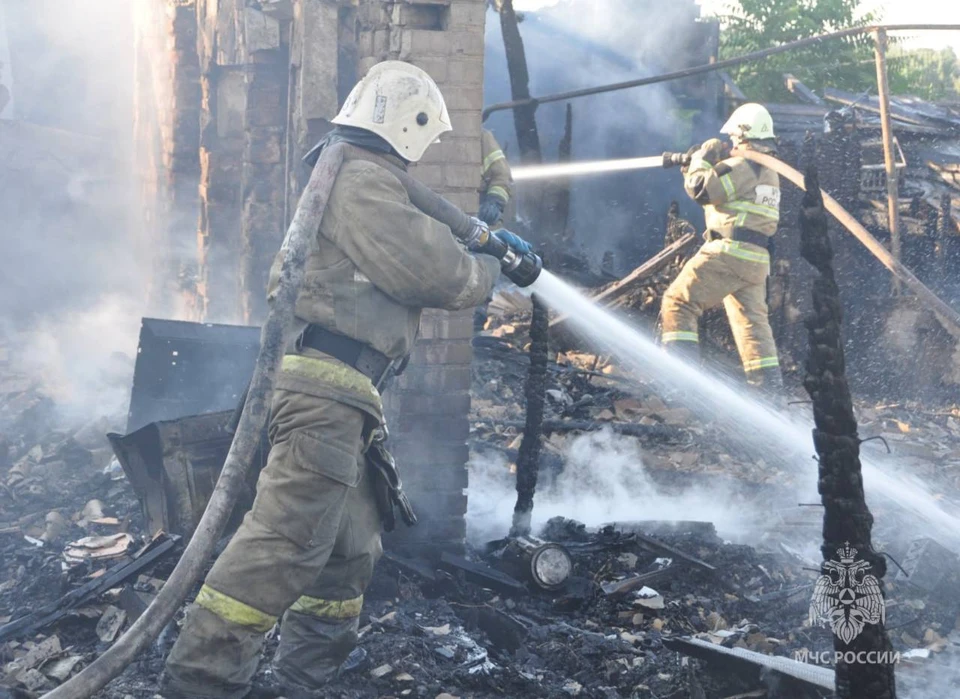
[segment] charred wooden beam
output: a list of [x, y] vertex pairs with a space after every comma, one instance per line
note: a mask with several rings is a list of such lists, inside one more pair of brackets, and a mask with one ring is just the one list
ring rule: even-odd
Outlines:
[[[819, 490], [824, 507], [822, 576], [818, 583], [811, 612], [832, 612], [834, 623], [834, 648], [841, 653], [836, 667], [836, 692], [841, 699], [894, 699], [896, 695], [891, 644], [884, 627], [884, 606], [883, 577], [886, 571], [885, 558], [873, 549], [871, 534], [873, 518], [865, 500], [859, 452], [860, 441], [849, 388], [846, 378], [842, 334], [842, 308], [833, 267], [833, 253], [827, 230], [827, 221], [816, 169], [809, 168], [805, 178], [806, 194], [802, 202], [800, 220], [802, 256], [820, 272], [813, 285], [813, 313], [806, 321], [810, 348], [804, 384], [813, 401], [815, 424], [813, 435], [819, 461]], [[870, 587], [847, 580], [844, 571], [852, 575], [853, 569], [870, 576]], [[850, 653], [874, 653], [880, 662], [848, 662]], [[843, 594], [854, 596], [854, 604], [864, 615], [862, 619], [851, 618], [853, 607], [840, 601]], [[839, 586], [829, 586], [831, 572], [841, 573]]]
[[26, 637], [66, 616], [68, 612], [94, 600], [109, 590], [137, 576], [149, 567], [160, 560], [172, 551], [180, 541], [180, 537], [161, 533], [131, 560], [118, 564], [100, 576], [69, 592], [57, 600], [0, 627], [0, 642], [19, 637]]
[[803, 83], [792, 74], [787, 73], [783, 76], [787, 89], [801, 100], [810, 104], [823, 105], [824, 101]]
[[513, 517], [511, 536], [524, 536], [530, 534], [533, 499], [537, 484], [543, 425], [547, 375], [548, 355], [549, 314], [547, 308], [537, 295], [532, 295], [533, 308], [530, 330], [530, 366], [525, 384], [526, 414], [523, 439], [519, 448], [516, 487], [518, 495]]
[[782, 657], [763, 654], [743, 648], [726, 648], [708, 641], [692, 638], [665, 638], [662, 642], [666, 648], [709, 662], [726, 671], [741, 674], [746, 678], [755, 679], [758, 674], [757, 670], [761, 669], [761, 677], [773, 672], [780, 681], [778, 690], [773, 696], [801, 699], [824, 696], [822, 690], [832, 690], [834, 680], [832, 671], [827, 668]]
[[[664, 268], [679, 255], [683, 254], [688, 247], [692, 245], [697, 238], [695, 233], [687, 232], [625, 277], [592, 298], [593, 302], [608, 307], [616, 305], [616, 301], [625, 295], [638, 284]], [[563, 324], [569, 317], [564, 315], [556, 318], [550, 324], [551, 328]]]
[[[517, 101], [530, 100], [529, 75], [523, 42], [519, 29], [518, 19], [513, 4], [513, 0], [503, 0], [499, 14], [511, 87], [512, 100]], [[513, 111], [521, 161], [525, 163], [542, 163], [542, 154], [535, 116], [536, 112], [536, 103], [516, 107]]]
[[[562, 179], [546, 184], [545, 198], [544, 225], [546, 230], [554, 232], [552, 239], [558, 241], [563, 247], [568, 248], [571, 243], [568, 230], [571, 196], [571, 181]], [[564, 135], [559, 143], [558, 154], [558, 162], [570, 162], [572, 143], [573, 117], [572, 105], [567, 105]]]
[[440, 568], [454, 574], [463, 575], [464, 579], [472, 583], [507, 594], [525, 594], [528, 590], [522, 583], [511, 576], [490, 567], [444, 551], [439, 562]]

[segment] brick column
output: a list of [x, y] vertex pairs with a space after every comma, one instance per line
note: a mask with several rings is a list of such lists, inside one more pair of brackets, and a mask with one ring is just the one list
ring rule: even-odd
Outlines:
[[[467, 470], [469, 421], [473, 323], [472, 310], [454, 313], [427, 311], [421, 326], [421, 335], [408, 370], [386, 397], [393, 435], [392, 443], [409, 495], [420, 517], [420, 525], [411, 529], [402, 528], [388, 537], [387, 546], [402, 549], [419, 549], [431, 553], [462, 548], [465, 532]], [[424, 69], [436, 80], [445, 97], [454, 129], [428, 150], [422, 162], [411, 169], [412, 174], [468, 212], [476, 212], [481, 169], [480, 144], [482, 98], [485, 1], [479, 0], [376, 2], [361, 0], [359, 7], [359, 67], [361, 74], [378, 61], [393, 59], [405, 60]]]

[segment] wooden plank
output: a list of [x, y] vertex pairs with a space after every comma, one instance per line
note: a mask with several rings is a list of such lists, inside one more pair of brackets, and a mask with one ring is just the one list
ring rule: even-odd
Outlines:
[[817, 105], [824, 105], [823, 100], [805, 85], [801, 81], [791, 74], [788, 73], [783, 76], [788, 90], [802, 100], [810, 104]]
[[726, 90], [730, 96], [736, 100], [743, 102], [747, 102], [748, 100], [747, 96], [739, 87], [727, 71], [721, 71], [718, 74]]
[[[662, 250], [625, 277], [590, 299], [595, 303], [610, 306], [636, 283], [645, 279], [659, 271], [668, 264], [677, 255], [681, 253], [697, 239], [696, 233], [687, 233], [672, 244]], [[554, 327], [562, 323], [568, 318], [564, 315], [552, 320], [549, 327]]]
[[[899, 207], [899, 190], [896, 158], [894, 153], [893, 134], [891, 123], [891, 110], [886, 59], [887, 37], [885, 30], [881, 29], [875, 33], [875, 53], [881, 123], [888, 197], [888, 216], [892, 256], [898, 263], [901, 258], [901, 249]], [[899, 294], [900, 290], [899, 280], [895, 278], [893, 288], [895, 294]]]

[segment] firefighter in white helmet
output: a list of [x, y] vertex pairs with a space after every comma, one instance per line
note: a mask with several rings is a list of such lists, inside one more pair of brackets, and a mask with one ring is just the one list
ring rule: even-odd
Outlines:
[[[162, 696], [236, 698], [249, 694], [266, 633], [280, 619], [280, 639], [267, 685], [256, 692], [293, 697], [315, 695], [355, 647], [363, 596], [381, 552], [380, 527], [392, 525], [394, 501], [376, 464], [382, 462], [383, 411], [380, 392], [385, 377], [413, 348], [423, 308], [466, 309], [485, 301], [500, 270], [495, 258], [468, 253], [452, 236], [450, 229], [414, 207], [399, 180], [376, 161], [382, 158], [400, 167], [419, 160], [430, 145], [452, 126], [439, 88], [425, 72], [407, 63], [389, 61], [374, 66], [349, 95], [328, 136], [312, 151], [308, 163], [314, 164], [323, 148], [340, 141], [358, 147], [348, 152], [331, 192], [295, 308], [303, 331], [282, 360], [269, 422], [270, 454], [258, 482], [255, 504], [208, 575], [186, 618], [180, 635], [167, 660], [162, 685]], [[279, 255], [268, 282], [270, 295], [278, 288]]]
[[[693, 152], [689, 165], [684, 170], [684, 184], [688, 195], [704, 208], [706, 222], [705, 243], [700, 250], [684, 267], [664, 295], [661, 314], [662, 331], [661, 340], [664, 346], [695, 361], [699, 360], [698, 320], [705, 310], [723, 304], [727, 313], [748, 383], [778, 393], [783, 386], [777, 351], [768, 316], [766, 284], [770, 268], [769, 244], [777, 230], [780, 216], [780, 185], [777, 173], [740, 157], [728, 157], [726, 146], [718, 139], [711, 139]], [[751, 149], [766, 153], [776, 153], [774, 126], [769, 111], [759, 104], [745, 104], [735, 111], [720, 131], [730, 137], [734, 148]]]

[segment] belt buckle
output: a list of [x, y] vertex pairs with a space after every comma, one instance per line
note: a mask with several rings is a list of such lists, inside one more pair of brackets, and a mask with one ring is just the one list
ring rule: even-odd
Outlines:
[[394, 359], [389, 361], [377, 380], [374, 381], [374, 385], [378, 392], [379, 392], [389, 378], [393, 375], [393, 371], [403, 359]]

